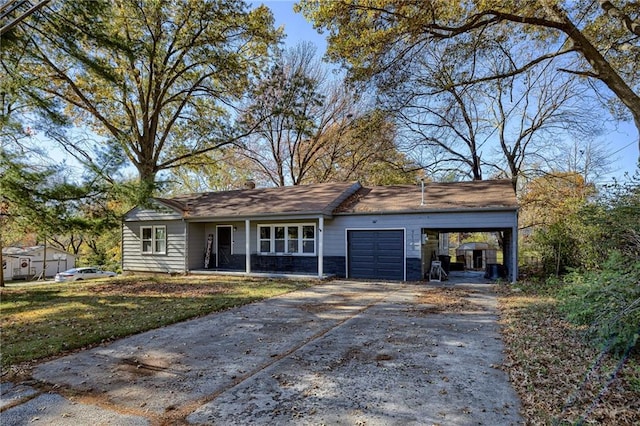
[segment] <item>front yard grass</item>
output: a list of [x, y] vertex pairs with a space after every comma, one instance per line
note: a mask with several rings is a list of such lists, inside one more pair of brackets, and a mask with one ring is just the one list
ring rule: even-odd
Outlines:
[[640, 425], [640, 353], [632, 351], [622, 364], [622, 357], [610, 355], [588, 345], [584, 337], [584, 329], [568, 323], [558, 309], [557, 300], [551, 291], [540, 291], [533, 286], [522, 283], [523, 292], [504, 291], [499, 299], [500, 306], [503, 338], [506, 348], [505, 370], [509, 373], [512, 384], [521, 398], [523, 415], [527, 424], [556, 425], [587, 424], [612, 425]]
[[224, 309], [249, 303], [310, 286], [312, 281], [278, 280], [227, 276], [187, 277], [146, 277], [134, 276], [96, 281], [81, 281], [68, 283], [30, 284], [0, 288], [0, 345], [2, 376], [11, 375], [19, 364], [61, 354], [174, 323]]

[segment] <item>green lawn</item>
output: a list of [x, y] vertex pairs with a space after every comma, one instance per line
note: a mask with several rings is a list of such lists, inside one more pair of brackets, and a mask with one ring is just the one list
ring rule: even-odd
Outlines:
[[75, 349], [86, 347], [224, 309], [249, 303], [310, 286], [313, 281], [276, 280], [238, 277], [123, 277], [107, 280], [61, 283], [12, 285], [0, 289], [0, 346], [2, 375], [13, 365], [63, 353]]

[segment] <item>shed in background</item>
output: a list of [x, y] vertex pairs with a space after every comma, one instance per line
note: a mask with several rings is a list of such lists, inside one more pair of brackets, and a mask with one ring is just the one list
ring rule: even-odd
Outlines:
[[[3, 271], [5, 280], [27, 279], [28, 280], [40, 277], [53, 277], [58, 272], [66, 270], [75, 267], [76, 256], [58, 248], [49, 246], [39, 245], [38, 246], [22, 247], [5, 247], [2, 249], [3, 261]], [[46, 263], [46, 270], [43, 275], [43, 269]], [[45, 251], [46, 251], [46, 262], [44, 261]]]
[[466, 269], [485, 270], [488, 264], [493, 264], [497, 263], [497, 248], [485, 242], [469, 242], [460, 245], [456, 249], [456, 262], [460, 263], [460, 262], [464, 263]]

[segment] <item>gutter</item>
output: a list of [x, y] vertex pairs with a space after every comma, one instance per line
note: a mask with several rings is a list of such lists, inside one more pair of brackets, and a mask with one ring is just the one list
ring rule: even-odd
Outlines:
[[498, 212], [509, 212], [518, 211], [520, 207], [479, 207], [477, 208], [461, 208], [431, 209], [412, 209], [394, 210], [372, 211], [368, 211], [364, 212], [360, 211], [354, 212], [342, 212], [334, 213], [334, 216], [372, 215], [383, 215], [402, 214], [449, 213], [461, 213], [484, 212], [489, 212], [493, 211]]
[[275, 220], [281, 220], [285, 221], [293, 219], [316, 219], [320, 216], [330, 220], [334, 215], [329, 215], [322, 211], [314, 213], [310, 212], [298, 213], [271, 213], [256, 215], [221, 216], [184, 216], [183, 220], [190, 222], [207, 222], [214, 221], [218, 222], [225, 221], [239, 221], [248, 219], [254, 222], [262, 219]]

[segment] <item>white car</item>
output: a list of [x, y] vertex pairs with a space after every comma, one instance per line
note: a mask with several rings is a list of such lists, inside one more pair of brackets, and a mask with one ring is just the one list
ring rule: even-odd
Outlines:
[[57, 273], [55, 277], [55, 282], [61, 282], [74, 281], [94, 279], [113, 277], [117, 275], [115, 272], [107, 271], [103, 271], [97, 268], [93, 267], [82, 267], [80, 268], [76, 268], [70, 269], [66, 271]]

